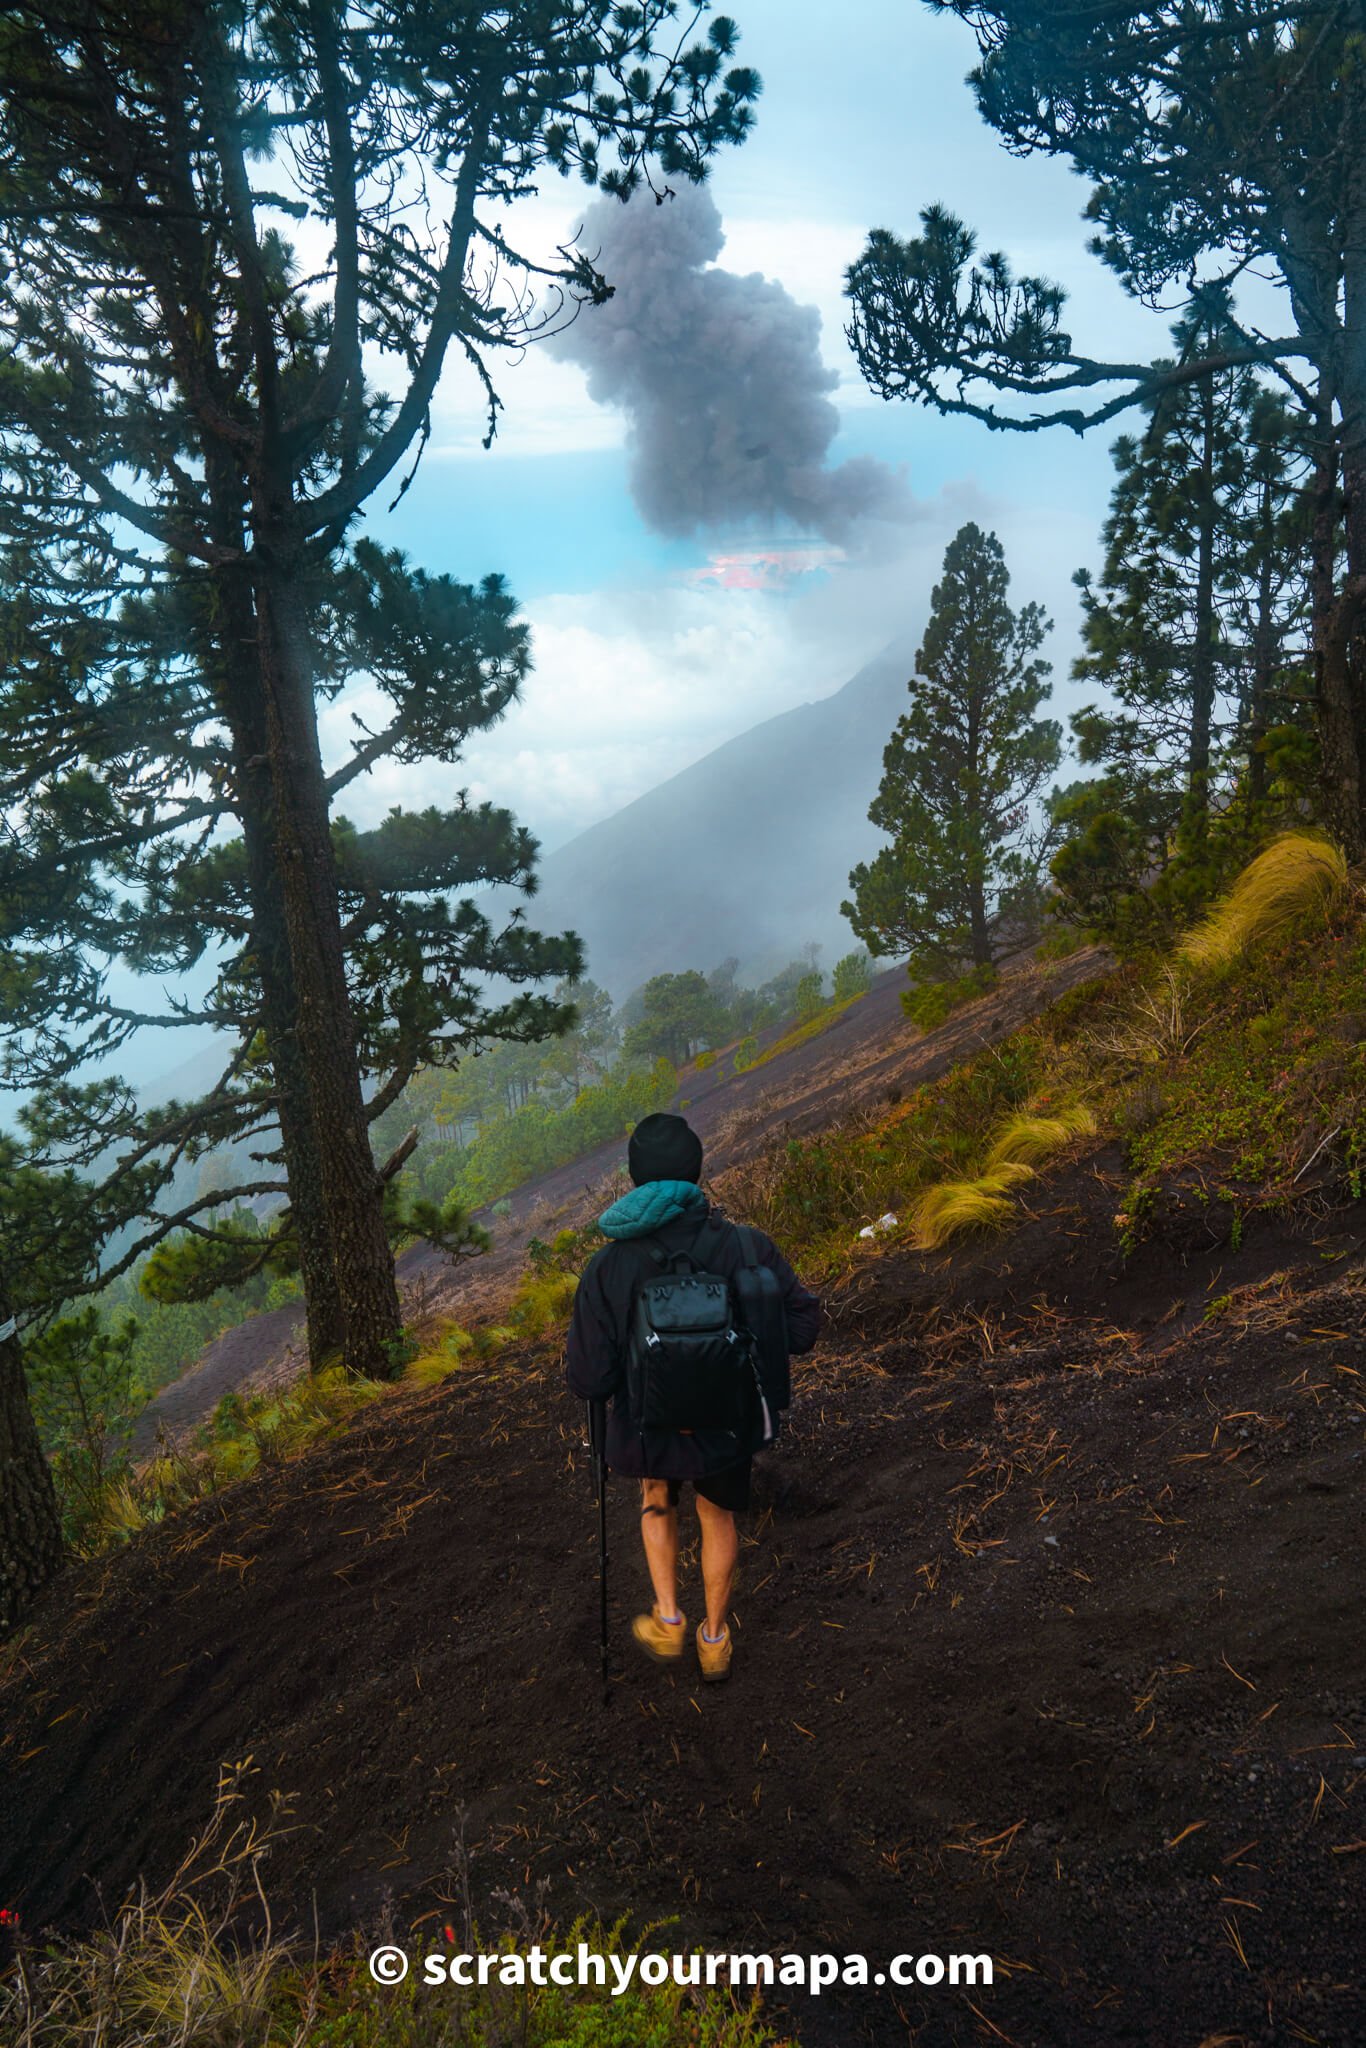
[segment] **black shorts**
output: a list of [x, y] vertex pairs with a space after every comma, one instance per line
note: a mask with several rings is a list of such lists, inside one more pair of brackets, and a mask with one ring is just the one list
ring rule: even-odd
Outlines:
[[670, 1505], [676, 1507], [679, 1503], [681, 1484], [692, 1483], [696, 1493], [720, 1509], [735, 1512], [746, 1510], [749, 1504], [752, 1458], [746, 1458], [689, 1481], [674, 1479], [668, 1480], [668, 1497]]

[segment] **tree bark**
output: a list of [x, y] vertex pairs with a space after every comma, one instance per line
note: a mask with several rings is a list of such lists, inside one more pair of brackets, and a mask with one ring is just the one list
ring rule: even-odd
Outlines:
[[1268, 727], [1268, 714], [1278, 646], [1273, 597], [1273, 563], [1274, 525], [1273, 486], [1269, 478], [1262, 482], [1261, 501], [1258, 510], [1258, 538], [1259, 552], [1256, 622], [1254, 632], [1252, 677], [1245, 719], [1249, 801], [1255, 813], [1264, 802], [1267, 794], [1267, 765], [1264, 744]]
[[347, 983], [327, 796], [314, 713], [308, 631], [300, 600], [302, 565], [258, 538], [256, 599], [259, 669], [265, 700], [275, 826], [275, 848], [297, 1006], [297, 1043], [307, 1077], [323, 1202], [326, 1208], [337, 1287], [345, 1329], [343, 1356], [349, 1371], [383, 1377], [395, 1370], [391, 1346], [402, 1328], [394, 1266], [383, 1217], [381, 1184], [371, 1153]]
[[1319, 746], [1320, 797], [1325, 822], [1351, 859], [1360, 857], [1363, 850], [1361, 768], [1342, 600], [1335, 594], [1338, 533], [1338, 447], [1331, 416], [1331, 402], [1321, 404], [1316, 434], [1310, 569], [1313, 662]]
[[[61, 1568], [64, 1556], [59, 1509], [55, 1489], [29, 1405], [19, 1340], [14, 1334], [0, 1337], [0, 1639], [22, 1623], [37, 1595]], [[9, 1295], [0, 1279], [0, 1331], [8, 1325], [10, 1317]]]
[[255, 947], [262, 991], [266, 1041], [276, 1093], [276, 1106], [289, 1190], [290, 1213], [298, 1243], [305, 1308], [310, 1369], [317, 1371], [344, 1352], [346, 1327], [324, 1199], [322, 1171], [314, 1127], [307, 1071], [299, 1041], [298, 1016], [279, 881], [260, 832], [243, 814], [244, 837], [254, 878]]
[[234, 778], [246, 860], [253, 925], [252, 947], [260, 983], [266, 1044], [272, 1072], [293, 1224], [298, 1241], [310, 1368], [315, 1371], [344, 1352], [345, 1325], [324, 1198], [307, 1072], [298, 1037], [298, 1012], [280, 876], [274, 856], [273, 785], [256, 667], [255, 618], [244, 569], [236, 565], [216, 577], [221, 640], [228, 657], [224, 712], [232, 737]]
[[[1341, 425], [1341, 473], [1345, 573], [1328, 623], [1324, 687], [1334, 720], [1332, 770], [1342, 785], [1334, 791], [1335, 826], [1350, 860], [1366, 856], [1366, 620], [1362, 591], [1366, 581], [1366, 159], [1366, 138], [1358, 80], [1355, 84], [1357, 115], [1345, 138], [1351, 147], [1343, 230], [1343, 326], [1334, 370]], [[1360, 30], [1361, 5], [1354, 8]]]
[[1202, 432], [1197, 540], [1197, 569], [1184, 824], [1185, 837], [1193, 850], [1203, 844], [1208, 818], [1210, 754], [1216, 664], [1214, 586], [1214, 564], [1217, 517], [1214, 484], [1216, 413], [1214, 380], [1211, 374], [1202, 383]]

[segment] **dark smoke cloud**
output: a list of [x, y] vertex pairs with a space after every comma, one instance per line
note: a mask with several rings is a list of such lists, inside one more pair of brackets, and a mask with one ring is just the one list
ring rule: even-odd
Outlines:
[[707, 267], [725, 243], [718, 211], [706, 188], [686, 186], [660, 206], [646, 192], [627, 204], [603, 198], [589, 208], [579, 240], [616, 291], [603, 307], [588, 307], [552, 344], [556, 352], [586, 368], [592, 398], [625, 411], [630, 419], [631, 490], [642, 515], [659, 532], [676, 537], [706, 528], [781, 520], [843, 543], [862, 519], [906, 521], [916, 510], [902, 479], [881, 462], [862, 456], [830, 469], [825, 462], [840, 419], [827, 394], [839, 380], [820, 360], [818, 312], [797, 304], [777, 282]]

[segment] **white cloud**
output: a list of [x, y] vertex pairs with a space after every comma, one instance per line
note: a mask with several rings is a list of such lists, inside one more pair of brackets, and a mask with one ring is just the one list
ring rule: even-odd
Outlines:
[[[889, 537], [888, 548], [780, 589], [677, 579], [539, 598], [525, 607], [533, 628], [535, 666], [520, 701], [498, 727], [476, 739], [456, 766], [382, 767], [347, 790], [342, 808], [362, 826], [376, 821], [393, 805], [449, 804], [456, 789], [509, 807], [550, 848], [657, 786], [728, 739], [777, 713], [836, 690], [895, 638], [915, 643], [948, 540], [965, 519], [975, 518], [1000, 532], [1013, 573], [1013, 600], [1043, 599], [1059, 622], [1052, 654], [1061, 680], [1075, 643], [1076, 606], [1069, 575], [1086, 550], [1094, 516], [1084, 503], [1071, 513], [1054, 497], [1046, 511], [958, 484], [930, 503], [920, 524]], [[359, 685], [322, 713], [323, 745], [330, 765], [343, 757], [353, 709], [373, 727], [383, 714], [373, 691]]]

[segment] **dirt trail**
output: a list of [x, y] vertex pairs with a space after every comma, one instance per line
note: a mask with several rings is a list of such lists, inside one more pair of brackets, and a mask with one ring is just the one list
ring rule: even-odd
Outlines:
[[1166, 1244], [1121, 1263], [1114, 1246], [1117, 1162], [1102, 1149], [1035, 1184], [1019, 1231], [961, 1257], [869, 1259], [834, 1303], [829, 1339], [803, 1364], [791, 1432], [765, 1463], [742, 1557], [736, 1674], [724, 1689], [633, 1662], [626, 1626], [644, 1591], [630, 1489], [612, 1488], [614, 1684], [606, 1709], [596, 1689], [595, 1531], [578, 1423], [551, 1353], [533, 1350], [365, 1413], [334, 1445], [258, 1477], [75, 1574], [49, 1597], [0, 1686], [0, 1895], [34, 1922], [78, 1923], [140, 1873], [163, 1877], [206, 1814], [220, 1762], [252, 1754], [259, 1788], [293, 1792], [298, 1823], [269, 1866], [276, 1909], [339, 1934], [394, 1899], [399, 1925], [448, 1913], [451, 1830], [464, 1809], [476, 1903], [547, 1880], [552, 1911], [680, 1917], [681, 1938], [736, 1949], [857, 1950], [876, 1968], [900, 1951], [988, 1950], [998, 1961], [992, 1990], [828, 1995], [793, 2011], [803, 2042], [1179, 2048], [1366, 2041], [1360, 1942], [1366, 1854], [1366, 1737], [1358, 1579], [1366, 1532], [1366, 1293], [1361, 1206], [1296, 1226], [1256, 1217], [1239, 1248]]
[[[1006, 973], [998, 990], [958, 1012], [936, 1031], [925, 1035], [906, 1021], [899, 1000], [907, 981], [900, 968], [879, 976], [868, 995], [840, 1016], [827, 1032], [745, 1073], [733, 1074], [725, 1055], [711, 1068], [685, 1070], [680, 1091], [688, 1100], [687, 1116], [708, 1146], [708, 1173], [720, 1174], [784, 1132], [803, 1133], [884, 1098], [892, 1087], [908, 1092], [1018, 1027], [1066, 990], [1104, 970], [1109, 956], [1090, 946], [1043, 971], [1029, 962]], [[480, 1211], [480, 1220], [494, 1232], [494, 1248], [484, 1259], [456, 1264], [430, 1247], [412, 1247], [398, 1261], [399, 1284], [410, 1321], [434, 1314], [476, 1314], [506, 1291], [510, 1275], [521, 1265], [530, 1235], [586, 1221], [600, 1206], [604, 1184], [624, 1167], [624, 1141], [615, 1141], [518, 1189], [504, 1219]], [[304, 1361], [301, 1308], [287, 1307], [254, 1317], [219, 1337], [187, 1372], [159, 1392], [139, 1416], [131, 1447], [136, 1459], [151, 1456], [160, 1433], [175, 1438], [206, 1419], [225, 1392], [263, 1386], [294, 1376]], [[781, 1037], [783, 1025], [761, 1036], [761, 1045]]]

